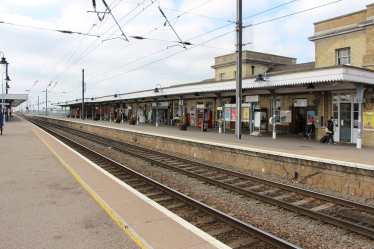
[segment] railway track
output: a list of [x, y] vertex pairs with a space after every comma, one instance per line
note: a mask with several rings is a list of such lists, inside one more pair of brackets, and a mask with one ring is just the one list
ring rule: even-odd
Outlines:
[[28, 118], [28, 120], [57, 138], [64, 143], [102, 168], [127, 184], [154, 201], [206, 232], [231, 248], [245, 249], [246, 248], [301, 248], [293, 244], [264, 231], [222, 212], [153, 180], [119, 163], [84, 146], [52, 130], [45, 125], [39, 124]]
[[[372, 207], [306, 190], [246, 175], [217, 167], [186, 158], [168, 154], [157, 150], [147, 148], [135, 144], [111, 139], [90, 134], [83, 134], [84, 137], [100, 143], [104, 145], [147, 161], [153, 164], [176, 171], [205, 182], [237, 193], [246, 196], [289, 210], [301, 215], [307, 216], [319, 221], [337, 226], [345, 230], [345, 232], [354, 232], [368, 237], [374, 240], [374, 208]], [[82, 136], [82, 131], [73, 131], [75, 135]]]

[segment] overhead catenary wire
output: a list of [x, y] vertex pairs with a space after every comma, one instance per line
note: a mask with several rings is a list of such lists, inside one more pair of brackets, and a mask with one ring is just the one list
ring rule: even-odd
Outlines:
[[[339, 0], [332, 2], [311, 8], [301, 11], [286, 15], [285, 15], [281, 17], [275, 18], [265, 21], [262, 22], [249, 25], [247, 27], [251, 26], [255, 26], [258, 25], [272, 21], [278, 20], [278, 19], [292, 15], [298, 14], [306, 11], [311, 10], [325, 6], [331, 4], [342, 1], [343, 0]], [[173, 54], [172, 54], [154, 62], [146, 64], [146, 65], [138, 67], [138, 68], [131, 70], [125, 73], [131, 72], [135, 70], [139, 69], [165, 59], [181, 53], [182, 52], [178, 52]], [[218, 38], [222, 36], [218, 36], [218, 37], [211, 39], [200, 44], [198, 44], [190, 48], [190, 49], [195, 48], [195, 47]], [[114, 78], [124, 74], [124, 73], [104, 79], [106, 80]], [[230, 31], [230, 32], [223, 34], [226, 35], [235, 31]], [[113, 71], [112, 69], [111, 71]], [[97, 83], [96, 81], [95, 83]]]
[[[43, 76], [41, 80], [45, 78], [53, 69], [54, 68], [69, 54], [71, 50], [72, 50], [79, 44], [83, 42], [84, 38], [82, 38], [76, 45], [72, 47], [56, 65], [44, 76]], [[63, 72], [58, 73], [52, 80], [56, 79], [60, 75], [65, 71], [61, 71]], [[97, 23], [96, 23], [92, 25], [90, 29], [87, 33], [89, 33], [92, 29], [92, 28], [96, 26]], [[38, 28], [39, 29], [45, 30], [49, 30], [50, 29]], [[106, 32], [108, 31], [116, 25], [113, 25], [113, 26], [106, 31]], [[36, 85], [34, 84], [29, 90]], [[97, 35], [97, 38], [101, 37], [99, 36], [101, 35]], [[70, 58], [74, 55], [75, 52], [74, 52]], [[25, 27], [29, 27], [24, 25], [23, 25]], [[114, 5], [113, 9], [115, 7]], [[69, 58], [68, 62], [70, 60]], [[66, 63], [68, 63], [67, 61]]]
[[329, 5], [339, 2], [344, 1], [342, 0], [337, 0], [332, 2], [331, 2], [321, 5], [307, 9], [300, 11], [289, 14], [275, 18], [271, 19], [261, 22], [253, 24], [245, 25], [244, 24], [243, 28], [248, 28], [246, 27], [258, 25], [273, 21], [290, 16], [298, 14], [315, 9]]
[[[103, 43], [99, 43], [99, 44], [95, 46], [95, 47], [85, 54], [81, 56], [77, 59], [74, 61], [59, 74], [59, 76], [70, 68], [86, 56], [93, 51]], [[86, 48], [82, 53], [82, 54], [86, 52], [95, 42], [95, 41], [91, 43], [91, 45]], [[111, 27], [104, 32], [101, 36], [102, 36], [116, 25], [112, 25]], [[110, 37], [114, 34], [113, 32], [113, 34], [108, 37]], [[75, 77], [77, 74], [74, 75], [74, 76]], [[131, 12], [134, 10], [130, 11]], [[143, 0], [145, 1], [147, 0]]]
[[[187, 40], [191, 41], [202, 36], [213, 32], [218, 30], [229, 26], [234, 24], [235, 23], [230, 23], [217, 28], [203, 34], [201, 34]], [[93, 80], [91, 79], [96, 78], [120, 68], [135, 62], [135, 61], [131, 61], [133, 62], [127, 63], [125, 64], [116, 68], [99, 75], [94, 77], [88, 80]], [[231, 51], [233, 50], [221, 48], [215, 47], [211, 47], [212, 48], [226, 50]], [[151, 54], [153, 55], [156, 54], [165, 50], [166, 49], [162, 49], [157, 52]], [[270, 9], [268, 9], [271, 10], [277, 8], [281, 6], [283, 6], [286, 4], [283, 4]], [[149, 57], [149, 55], [146, 56], [141, 58], [137, 60], [136, 61]], [[286, 3], [287, 4], [298, 0], [296, 0]], [[267, 12], [268, 10], [267, 10], [262, 12], [261, 13]], [[209, 47], [211, 46], [204, 45], [205, 47]], [[98, 64], [97, 62], [94, 66]], [[92, 67], [91, 65], [90, 69]], [[197, 8], [192, 8], [195, 9]], [[113, 55], [115, 54], [114, 52]], [[200, 4], [199, 6], [201, 6]], [[254, 14], [253, 16], [255, 16]]]
[[[202, 36], [213, 32], [218, 30], [229, 26], [235, 24], [235, 22], [231, 22], [231, 23], [224, 25], [218, 28], [205, 33], [197, 36], [190, 39], [187, 39], [190, 41], [197, 38]], [[202, 6], [209, 2], [213, 1], [211, 0], [208, 1], [203, 3], [197, 6], [188, 11], [185, 11], [183, 14], [176, 17], [172, 19], [171, 20], [175, 19], [196, 9], [197, 8]], [[89, 69], [93, 67], [106, 60], [112, 56], [116, 54], [120, 51], [127, 47], [127, 46], [121, 49], [109, 56], [100, 61], [92, 66], [87, 69]], [[287, 3], [283, 4], [282, 4], [272, 8], [265, 11], [260, 12], [260, 13], [264, 13], [266, 12], [293, 2], [297, 1], [298, 0], [294, 0]], [[158, 29], [160, 26], [153, 30], [144, 35], [146, 35]], [[74, 77], [80, 73], [78, 73], [68, 79], [70, 79]], [[146, 1], [144, 1], [140, 4], [142, 4]], [[93, 49], [95, 49], [99, 46], [97, 46]], [[87, 54], [82, 57], [82, 58], [88, 54], [87, 52]], [[92, 49], [89, 53], [93, 51]], [[131, 45], [130, 43], [128, 46]], [[258, 14], [253, 15], [254, 16]], [[246, 19], [250, 17], [245, 18]], [[139, 3], [138, 6], [140, 5]]]
[[1, 24], [4, 24], [16, 26], [29, 28], [42, 30], [49, 31], [58, 32], [66, 34], [76, 34], [88, 36], [101, 37], [97, 34], [93, 34], [78, 32], [66, 30], [61, 30], [51, 29], [40, 27], [31, 26], [27, 25], [13, 23], [2, 21], [0, 21]]
[[[152, 62], [146, 64], [131, 70], [125, 72], [111, 77], [104, 79], [107, 80], [108, 80], [128, 73], [150, 65], [158, 62], [171, 57], [175, 55], [179, 54], [183, 52], [187, 51], [189, 50], [182, 50], [180, 51], [162, 58]], [[190, 50], [197, 47], [202, 45], [203, 44], [219, 38], [234, 32], [236, 31], [234, 30], [228, 32], [213, 38], [209, 40], [202, 42], [204, 43], [193, 45], [190, 49]], [[100, 82], [102, 80], [90, 83], [88, 84], [94, 84]]]
[[[108, 59], [112, 56], [116, 54], [120, 51], [126, 48], [132, 44], [131, 42], [130, 44], [128, 44], [124, 47], [122, 49], [118, 50], [100, 61], [97, 63], [96, 63], [88, 68], [86, 69], [89, 69]], [[93, 51], [98, 47], [102, 44], [101, 43], [99, 44], [84, 55], [79, 58], [76, 62], [83, 58]], [[197, 8], [198, 7], [203, 5], [208, 2], [213, 1], [211, 0], [208, 1], [195, 7], [190, 10], [191, 11]], [[162, 26], [156, 27], [158, 28], [153, 29], [145, 34], [146, 35], [147, 35], [153, 32]], [[81, 73], [77, 73], [68, 79], [68, 80], [80, 74]], [[179, 17], [174, 17], [176, 18], [170, 19], [173, 20]], [[143, 3], [147, 0], [145, 0], [141, 3]], [[190, 11], [188, 11], [184, 13], [188, 13]], [[111, 28], [114, 26], [115, 26], [114, 24]], [[86, 50], [84, 52], [88, 50], [86, 48]], [[148, 8], [150, 6], [149, 4]], [[122, 20], [121, 18], [120, 22]], [[105, 34], [107, 32], [106, 30]], [[154, 3], [153, 1], [152, 4]], [[230, 23], [229, 25], [231, 25]], [[91, 45], [93, 45], [92, 43]]]
[[[158, 62], [159, 61], [166, 59], [180, 53], [184, 51], [184, 50], [173, 54], [160, 59], [136, 68], [126, 72], [104, 79], [106, 80], [114, 78], [127, 73], [132, 72], [139, 69], [147, 66]], [[280, 17], [271, 19], [266, 21], [254, 24], [252, 24], [253, 26], [256, 25], [260, 25], [260, 24], [268, 22], [277, 20], [283, 17], [287, 17], [288, 16], [293, 15], [304, 12], [310, 10], [314, 9], [334, 3], [338, 2], [340, 1], [335, 1], [333, 2], [305, 10], [290, 14]], [[203, 42], [205, 43], [218, 38], [219, 37], [217, 37], [210, 40]], [[90, 83], [91, 84], [101, 82], [99, 81]], [[199, 43], [197, 46], [196, 44], [193, 48], [200, 45]], [[231, 33], [235, 31], [233, 31], [228, 32]], [[229, 33], [224, 34], [225, 35]]]

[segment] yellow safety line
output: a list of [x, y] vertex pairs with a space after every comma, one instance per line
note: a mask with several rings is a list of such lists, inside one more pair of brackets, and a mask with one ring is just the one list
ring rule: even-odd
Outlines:
[[74, 177], [83, 187], [99, 204], [109, 215], [117, 224], [140, 248], [147, 249], [147, 248], [138, 238], [133, 235], [126, 225], [123, 224], [120, 219], [118, 219], [109, 206], [105, 204], [97, 194], [79, 177], [70, 166], [67, 165], [62, 159], [47, 143], [43, 138], [39, 136], [35, 130], [31, 129], [36, 135], [46, 146], [52, 153], [60, 162]]

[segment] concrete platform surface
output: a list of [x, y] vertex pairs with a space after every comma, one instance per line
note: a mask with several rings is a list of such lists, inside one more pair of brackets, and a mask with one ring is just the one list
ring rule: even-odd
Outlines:
[[228, 248], [218, 241], [181, 219], [102, 170], [98, 166], [87, 160], [35, 126], [16, 117], [12, 117], [5, 125], [3, 134], [0, 138], [0, 234], [1, 248], [150, 248], [175, 249], [182, 248], [193, 249]]
[[327, 145], [313, 139], [302, 139], [302, 136], [298, 134], [276, 134], [276, 139], [272, 139], [272, 133], [262, 133], [262, 137], [250, 136], [249, 131], [243, 131], [241, 139], [236, 138], [233, 130], [227, 130], [226, 133], [218, 133], [218, 129], [209, 128], [207, 132], [202, 132], [199, 128], [192, 126], [188, 126], [187, 131], [179, 131], [175, 125], [160, 124], [157, 128], [155, 124], [143, 123], [136, 125], [129, 125], [128, 122], [118, 123], [106, 121], [94, 121], [89, 119], [81, 120], [83, 119], [51, 116], [50, 118], [55, 118], [73, 122], [83, 123], [141, 132], [146, 132], [163, 136], [172, 136], [199, 141], [203, 143], [208, 142], [217, 143], [226, 146], [238, 146], [248, 149], [266, 151], [270, 153], [277, 153], [294, 157], [311, 157], [317, 160], [321, 160], [325, 159], [343, 165], [354, 167], [359, 164], [365, 168], [370, 168], [374, 166], [374, 148], [368, 147], [364, 147], [360, 149], [356, 149], [356, 144], [343, 142], [339, 142], [335, 145]]

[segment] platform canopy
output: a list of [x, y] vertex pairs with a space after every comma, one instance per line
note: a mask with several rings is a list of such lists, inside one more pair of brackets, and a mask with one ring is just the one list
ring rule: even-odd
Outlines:
[[[28, 100], [28, 94], [4, 94], [4, 101], [6, 106], [9, 107], [16, 107], [20, 105], [22, 103]], [[2, 98], [0, 99], [0, 103], [2, 102]], [[1, 98], [2, 96], [0, 94], [0, 96]]]
[[[310, 93], [324, 91], [349, 90], [356, 90], [356, 83], [374, 86], [374, 71], [345, 65], [323, 68], [311, 68], [300, 70], [286, 71], [269, 73], [264, 81], [256, 81], [256, 76], [249, 77], [242, 80], [242, 96], [253, 95], [266, 95], [273, 91], [278, 94], [295, 93]], [[178, 100], [182, 97], [185, 99], [198, 99], [221, 96], [222, 97], [235, 96], [236, 92], [236, 80], [231, 80], [215, 81], [215, 79], [203, 80], [205, 81], [176, 85], [167, 87], [163, 87], [156, 91], [154, 89], [128, 93], [97, 97], [93, 99], [89, 98], [85, 99], [85, 103], [94, 105], [112, 103], [127, 103], [149, 101], [165, 101]], [[77, 105], [82, 103], [82, 98], [70, 101], [55, 103], [52, 105], [65, 106]], [[308, 87], [311, 83], [312, 89]]]

